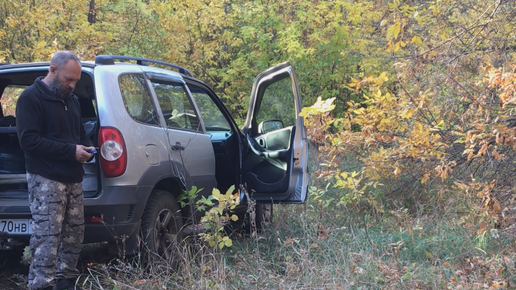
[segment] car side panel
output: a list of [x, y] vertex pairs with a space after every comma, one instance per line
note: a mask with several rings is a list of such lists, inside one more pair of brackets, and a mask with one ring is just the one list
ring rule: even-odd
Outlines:
[[[187, 93], [188, 98], [201, 124], [195, 132], [191, 130], [167, 127], [164, 117], [161, 112], [160, 115], [163, 131], [169, 143], [164, 148], [168, 149], [168, 157], [164, 157], [162, 160], [170, 160], [172, 165], [171, 169], [174, 175], [178, 176], [186, 188], [194, 187], [207, 189], [201, 194], [211, 193], [211, 188], [217, 186], [215, 171], [215, 155], [209, 134], [206, 134], [198, 109], [190, 93]], [[162, 70], [154, 67], [144, 67], [143, 69], [146, 73], [153, 74], [158, 74], [168, 81], [178, 83], [185, 84], [183, 78], [175, 72]], [[154, 103], [158, 104], [157, 98], [153, 90]], [[186, 178], [186, 172], [189, 178]], [[148, 86], [152, 86], [150, 82]]]
[[[177, 178], [186, 189], [193, 185], [211, 192], [211, 188], [216, 187], [215, 172], [215, 158], [209, 135], [202, 132], [195, 132], [184, 130], [166, 128], [163, 118], [160, 114], [161, 126], [140, 123], [132, 119], [127, 112], [118, 83], [118, 76], [127, 73], [139, 74], [144, 73], [139, 66], [97, 66], [95, 70], [96, 87], [100, 126], [109, 126], [116, 127], [124, 137], [128, 156], [128, 160], [126, 172], [122, 176], [114, 178], [103, 178], [102, 182], [106, 187], [115, 186], [147, 186], [151, 188], [161, 180], [167, 178]], [[163, 74], [169, 74], [179, 82], [183, 81], [179, 74], [155, 68], [146, 67], [145, 72], [154, 71]], [[180, 144], [184, 150], [173, 150], [171, 145]], [[155, 105], [157, 101], [153, 95]], [[155, 106], [158, 111], [159, 106]]]

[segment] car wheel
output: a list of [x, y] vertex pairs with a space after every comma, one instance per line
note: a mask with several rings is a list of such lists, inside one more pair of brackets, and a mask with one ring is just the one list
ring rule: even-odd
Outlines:
[[[255, 211], [255, 219], [256, 231], [260, 231], [266, 228], [272, 224], [273, 214], [273, 204], [256, 204]], [[247, 213], [245, 217], [244, 225], [245, 233], [251, 234], [253, 230], [251, 213]]]
[[161, 190], [154, 190], [151, 195], [147, 204], [142, 218], [141, 229], [141, 238], [143, 243], [142, 252], [144, 258], [144, 262], [152, 264], [160, 261], [165, 262], [169, 265], [177, 265], [177, 256], [178, 246], [182, 239], [181, 235], [181, 231], [183, 224], [180, 208], [174, 197], [168, 192]]
[[266, 228], [272, 224], [273, 214], [273, 204], [257, 204], [256, 207], [256, 225], [258, 230], [262, 230]]

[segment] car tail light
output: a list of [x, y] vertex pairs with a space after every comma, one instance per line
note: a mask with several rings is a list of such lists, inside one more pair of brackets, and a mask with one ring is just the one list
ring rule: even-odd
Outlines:
[[99, 133], [99, 155], [101, 156], [100, 161], [105, 177], [117, 177], [122, 175], [125, 173], [127, 165], [127, 155], [125, 143], [122, 135], [119, 130], [113, 127], [101, 127]]

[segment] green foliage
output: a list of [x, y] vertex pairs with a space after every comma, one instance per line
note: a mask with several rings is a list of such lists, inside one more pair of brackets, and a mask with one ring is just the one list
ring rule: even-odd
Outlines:
[[[516, 42], [513, 18], [516, 5], [514, 1], [487, 2], [478, 0], [428, 1], [350, 1], [346, 0], [324, 1], [248, 1], [238, 0], [216, 1], [192, 0], [169, 1], [151, 0], [27, 1], [0, 0], [0, 61], [19, 62], [48, 60], [53, 51], [70, 48], [86, 61], [101, 53], [126, 54], [154, 58], [183, 65], [215, 89], [239, 124], [243, 124], [253, 77], [270, 66], [288, 60], [296, 67], [305, 105], [331, 100], [332, 110], [308, 112], [309, 134], [321, 155], [317, 158], [318, 180], [325, 180], [314, 192], [325, 192], [322, 188], [342, 191], [341, 202], [381, 204], [386, 200], [399, 204], [436, 202], [450, 186], [461, 192], [479, 191], [483, 201], [481, 208], [500, 213], [498, 198], [483, 189], [494, 183], [494, 193], [513, 186], [510, 172], [515, 170], [511, 161], [514, 156], [511, 127], [504, 126], [514, 117], [510, 73]], [[2, 105], [7, 112], [16, 100], [10, 96], [2, 98]], [[351, 166], [341, 163], [356, 159]], [[347, 181], [354, 173], [353, 183]]]
[[494, 224], [505, 224], [504, 209], [513, 215], [510, 189], [516, 182], [513, 176], [514, 140], [515, 69], [513, 48], [516, 44], [516, 33], [506, 33], [494, 27], [509, 27], [514, 25], [506, 17], [507, 13], [514, 13], [516, 7], [513, 2], [486, 3], [479, 1], [452, 1], [445, 4], [440, 1], [391, 1], [377, 27], [386, 40], [384, 47], [393, 61], [389, 69], [351, 78], [346, 87], [361, 97], [348, 99], [344, 111], [338, 104], [339, 97], [317, 100], [313, 106], [304, 109], [305, 120], [312, 143], [317, 149], [314, 192], [320, 196], [333, 189], [339, 193], [336, 200], [348, 206], [382, 212], [387, 208], [408, 207], [413, 214], [420, 214], [422, 210], [442, 211], [448, 203], [476, 205], [467, 210], [465, 215], [474, 215], [478, 234], [485, 234]]
[[196, 187], [195, 185], [189, 190], [183, 192], [178, 199], [182, 207], [191, 206], [203, 214], [200, 221], [206, 231], [198, 234], [210, 247], [221, 250], [226, 247], [231, 247], [233, 243], [232, 239], [227, 234], [224, 229], [228, 223], [237, 221], [239, 217], [231, 212], [239, 205], [240, 200], [240, 196], [238, 192], [234, 193], [236, 187], [232, 186], [223, 195], [219, 190], [214, 188], [211, 195], [207, 196], [201, 196], [197, 195], [203, 190]]
[[207, 242], [211, 247], [221, 249], [225, 247], [231, 247], [233, 244], [232, 238], [225, 234], [224, 228], [227, 223], [237, 221], [238, 219], [237, 215], [231, 213], [240, 202], [240, 197], [238, 192], [234, 193], [234, 186], [231, 186], [224, 195], [217, 189], [213, 189], [212, 195], [205, 197], [201, 197], [196, 203], [197, 209], [204, 211], [204, 215], [201, 219], [201, 222], [208, 231], [208, 232], [199, 234], [205, 242]]
[[[270, 66], [288, 60], [295, 66], [305, 106], [303, 112], [313, 153], [310, 209], [316, 212], [291, 211], [280, 219], [280, 228], [269, 233], [269, 238], [257, 239], [254, 249], [244, 242], [231, 246], [232, 255], [189, 272], [191, 288], [292, 288], [297, 286], [317, 288], [439, 289], [452, 288], [514, 288], [514, 253], [497, 256], [498, 245], [514, 245], [496, 227], [508, 228], [514, 221], [515, 122], [515, 29], [516, 2], [468, 0], [435, 1], [369, 0], [299, 1], [187, 0], [171, 1], [149, 0], [29, 1], [0, 0], [0, 62], [47, 61], [53, 51], [64, 49], [74, 50], [82, 59], [91, 60], [97, 53], [126, 54], [159, 59], [184, 66], [213, 87], [240, 125], [244, 121], [253, 77]], [[230, 211], [236, 199], [229, 191], [199, 200], [194, 206], [206, 212], [203, 221], [210, 225], [211, 232], [202, 237], [215, 248], [229, 247], [234, 242], [221, 231], [223, 222], [233, 217]], [[2, 105], [7, 113], [15, 100], [14, 92], [3, 92]], [[449, 221], [418, 220], [430, 213], [450, 215]], [[184, 194], [183, 204], [196, 200], [197, 187]], [[240, 271], [217, 268], [231, 261]], [[185, 275], [173, 278], [185, 281]], [[381, 224], [382, 218], [392, 225]], [[251, 269], [241, 276], [242, 269]]]
[[243, 124], [253, 77], [268, 67], [289, 60], [297, 69], [305, 104], [311, 104], [319, 95], [324, 98], [337, 97], [338, 106], [344, 108], [348, 100], [358, 97], [346, 85], [353, 76], [357, 77], [377, 71], [386, 64], [379, 56], [388, 57], [384, 49], [385, 42], [375, 24], [387, 9], [373, 0], [357, 2], [343, 1], [268, 1], [263, 3], [254, 1], [217, 1], [211, 2], [200, 0], [178, 1], [138, 0], [124, 1], [102, 0], [90, 0], [86, 2], [69, 1], [22, 1], [0, 0], [0, 61], [11, 62], [45, 61], [57, 50], [68, 49], [77, 53], [82, 59], [91, 60], [97, 54], [121, 54], [155, 58], [185, 66], [215, 89], [239, 124]]
[[[190, 205], [190, 203], [195, 202], [198, 198], [198, 194], [204, 189], [202, 188], [198, 189], [196, 186], [192, 186], [188, 191], [183, 191], [181, 195], [177, 198], [177, 200], [180, 204], [182, 208], [183, 207]], [[199, 209], [205, 212], [206, 208], [206, 207], [199, 205]]]

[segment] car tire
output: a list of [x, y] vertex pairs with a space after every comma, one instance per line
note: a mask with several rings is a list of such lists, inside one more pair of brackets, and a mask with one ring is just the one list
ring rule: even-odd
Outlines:
[[174, 197], [169, 192], [161, 190], [153, 190], [153, 191], [148, 201], [142, 217], [141, 228], [141, 238], [142, 242], [141, 250], [144, 263], [149, 266], [155, 265], [158, 263], [164, 263], [168, 266], [176, 267], [178, 263], [178, 253], [179, 245], [182, 240], [181, 230], [183, 225], [182, 217], [179, 206]]
[[[256, 230], [260, 232], [272, 224], [273, 216], [273, 204], [256, 204], [255, 212], [255, 216]], [[247, 234], [251, 234], [253, 230], [251, 223], [251, 214], [246, 212], [244, 224], [244, 229]]]
[[258, 230], [262, 230], [266, 228], [272, 224], [273, 216], [273, 204], [257, 204], [256, 207], [256, 222], [257, 228]]

